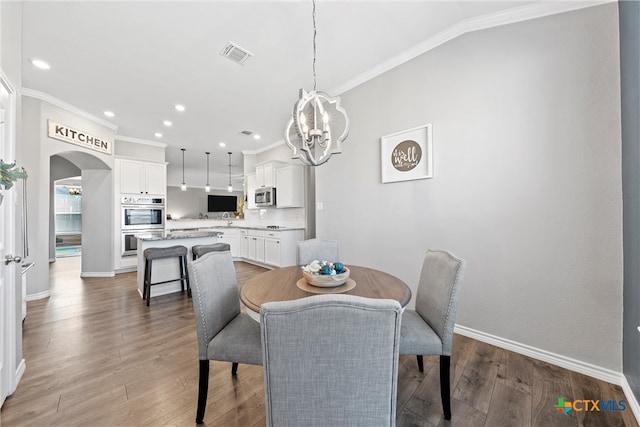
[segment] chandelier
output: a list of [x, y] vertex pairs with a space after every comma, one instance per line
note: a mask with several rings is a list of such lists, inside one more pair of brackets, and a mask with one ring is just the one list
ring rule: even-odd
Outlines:
[[342, 153], [341, 145], [348, 135], [350, 126], [346, 111], [340, 106], [340, 97], [332, 97], [325, 93], [316, 90], [316, 21], [315, 0], [313, 0], [313, 77], [314, 81], [313, 90], [308, 92], [300, 88], [298, 101], [294, 104], [292, 116], [287, 125], [285, 133], [285, 141], [292, 151], [292, 159], [299, 159], [304, 163], [311, 166], [318, 166], [328, 161], [331, 155]]

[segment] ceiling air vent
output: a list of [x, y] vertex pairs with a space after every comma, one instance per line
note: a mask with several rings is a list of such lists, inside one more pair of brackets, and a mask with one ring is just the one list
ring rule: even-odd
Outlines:
[[247, 136], [252, 135], [253, 132], [248, 130], [244, 130], [240, 132], [240, 134], [247, 135]]
[[244, 63], [249, 57], [254, 56], [254, 54], [232, 42], [228, 42], [228, 43], [225, 47], [221, 53], [222, 56], [228, 58], [228, 59], [241, 65], [244, 65]]

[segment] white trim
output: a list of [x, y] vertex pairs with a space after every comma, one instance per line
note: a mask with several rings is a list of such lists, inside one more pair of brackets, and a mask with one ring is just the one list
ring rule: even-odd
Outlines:
[[26, 296], [26, 300], [27, 302], [47, 298], [51, 296], [50, 290], [48, 290], [35, 294], [31, 294]]
[[45, 93], [31, 89], [22, 87], [21, 94], [29, 97], [39, 99], [54, 105], [70, 112], [86, 119], [90, 120], [115, 131], [118, 129], [118, 126], [99, 117], [93, 115], [81, 109]]
[[[16, 385], [16, 389], [26, 369], [26, 362], [24, 358], [23, 358], [16, 369], [14, 380], [14, 384]], [[15, 389], [11, 392], [12, 394], [15, 390]]]
[[527, 345], [462, 326], [455, 324], [454, 332], [501, 348], [521, 354], [576, 372], [580, 373], [617, 385], [622, 385], [622, 373], [588, 363]]
[[631, 408], [636, 419], [640, 424], [640, 405], [636, 399], [632, 389], [627, 380], [626, 376], [622, 375], [622, 382], [620, 385], [625, 395], [627, 402]]
[[133, 157], [117, 155], [113, 159], [120, 160], [128, 160], [140, 162], [149, 163], [160, 165], [168, 165], [168, 162], [165, 161], [151, 160], [142, 159], [137, 157]]
[[267, 146], [254, 150], [242, 150], [242, 154], [245, 155], [252, 155], [259, 154], [264, 152], [278, 147], [285, 144], [285, 143], [284, 139], [281, 139]]
[[80, 277], [83, 278], [104, 278], [115, 277], [115, 273], [116, 272], [113, 271], [109, 272], [81, 272]]
[[616, 0], [595, 1], [537, 2], [494, 13], [479, 16], [462, 21], [419, 43], [388, 60], [381, 63], [327, 92], [334, 96], [339, 95], [400, 65], [422, 54], [462, 35], [471, 32], [520, 22], [552, 15], [615, 2]]
[[167, 148], [168, 144], [160, 142], [147, 140], [139, 138], [118, 135], [114, 138], [116, 142], [119, 141], [128, 142], [146, 145], [158, 147], [163, 148]]

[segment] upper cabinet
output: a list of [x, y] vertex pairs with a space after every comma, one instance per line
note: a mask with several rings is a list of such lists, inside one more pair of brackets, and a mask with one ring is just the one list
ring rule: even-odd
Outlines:
[[255, 200], [256, 178], [256, 173], [251, 173], [246, 175], [246, 190], [247, 200], [246, 209], [256, 209]]
[[275, 187], [276, 180], [275, 173], [277, 165], [275, 162], [270, 162], [262, 164], [256, 166], [256, 188], [265, 187]]
[[162, 195], [166, 195], [166, 164], [150, 163], [131, 160], [116, 159], [120, 166], [120, 194], [127, 194]]
[[276, 207], [281, 208], [304, 207], [304, 184], [303, 167], [299, 165], [290, 164], [276, 169], [276, 186], [277, 190], [276, 197]]

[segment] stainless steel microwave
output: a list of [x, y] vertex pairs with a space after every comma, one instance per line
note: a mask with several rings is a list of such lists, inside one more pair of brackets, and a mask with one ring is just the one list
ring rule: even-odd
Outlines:
[[255, 190], [255, 204], [257, 207], [261, 207], [276, 206], [276, 188], [272, 187], [263, 187]]

